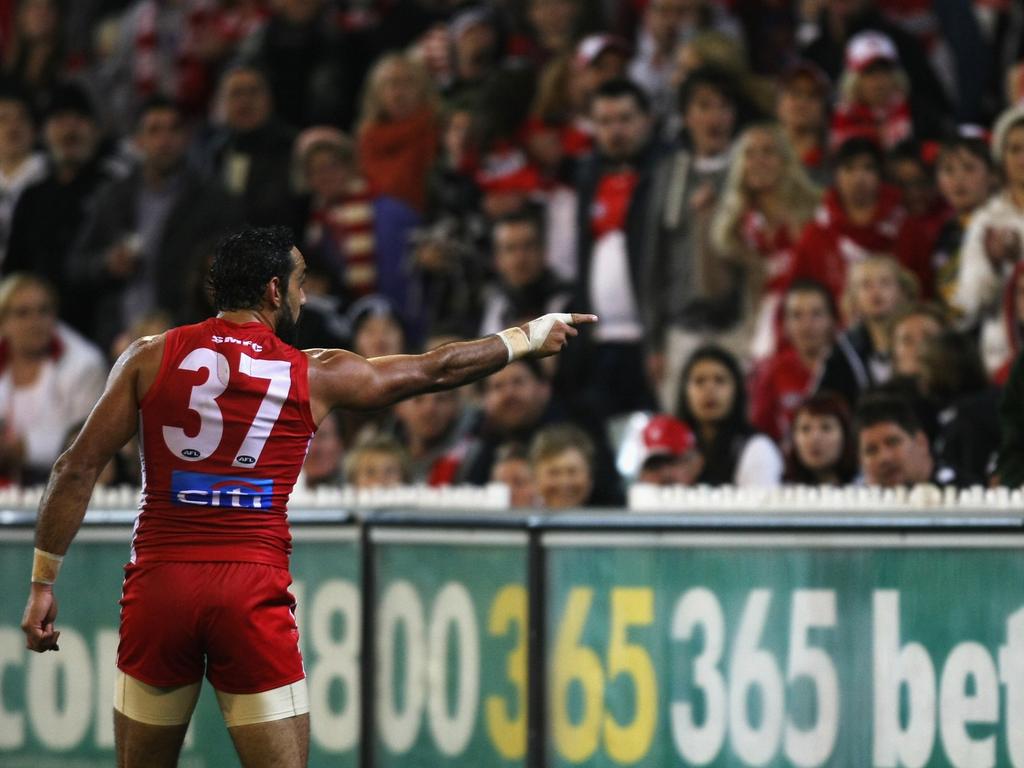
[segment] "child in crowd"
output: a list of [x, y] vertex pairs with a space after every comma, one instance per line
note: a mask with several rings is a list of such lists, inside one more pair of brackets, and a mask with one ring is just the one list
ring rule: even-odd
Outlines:
[[564, 509], [587, 506], [594, 488], [594, 471], [595, 447], [589, 436], [579, 428], [567, 423], [546, 427], [535, 436], [530, 448], [530, 460], [539, 496], [545, 509]]
[[410, 482], [410, 474], [408, 456], [401, 444], [391, 436], [378, 435], [360, 440], [346, 456], [344, 462], [344, 474], [346, 483], [357, 489], [383, 488], [394, 487]]
[[531, 508], [537, 505], [538, 498], [537, 489], [527, 449], [522, 443], [508, 442], [499, 446], [491, 471], [490, 482], [504, 484], [509, 488], [509, 503], [511, 508]]

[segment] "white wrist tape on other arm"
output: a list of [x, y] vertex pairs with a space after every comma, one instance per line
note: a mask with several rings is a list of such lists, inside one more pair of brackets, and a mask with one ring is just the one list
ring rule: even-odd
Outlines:
[[571, 313], [548, 313], [529, 322], [527, 326], [527, 333], [522, 328], [514, 327], [501, 331], [498, 335], [506, 345], [509, 353], [508, 362], [524, 357], [530, 353], [540, 350], [556, 322], [571, 324], [573, 317]]
[[34, 553], [31, 582], [47, 585], [51, 585], [55, 583], [64, 557], [57, 555], [35, 548]]

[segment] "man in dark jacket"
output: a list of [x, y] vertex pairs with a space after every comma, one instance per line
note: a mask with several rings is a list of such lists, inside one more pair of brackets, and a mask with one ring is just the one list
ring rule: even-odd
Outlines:
[[140, 155], [140, 167], [126, 178], [110, 183], [98, 193], [96, 202], [71, 259], [71, 277], [77, 289], [89, 295], [94, 307], [90, 336], [107, 345], [117, 333], [158, 309], [165, 311], [176, 322], [187, 322], [199, 318], [195, 301], [197, 281], [202, 278], [204, 263], [202, 248], [220, 234], [241, 222], [234, 202], [220, 186], [209, 182], [185, 165], [187, 138], [181, 112], [172, 102], [157, 98], [147, 103], [141, 110], [133, 140]]
[[594, 125], [595, 151], [581, 163], [578, 175], [577, 252], [578, 266], [574, 305], [580, 310], [599, 314], [602, 322], [591, 336], [585, 373], [581, 377], [581, 398], [595, 414], [602, 416], [653, 408], [655, 402], [644, 376], [643, 327], [640, 309], [641, 243], [643, 219], [649, 193], [651, 174], [660, 149], [653, 140], [649, 100], [640, 87], [628, 80], [612, 80], [599, 87], [591, 101], [590, 115]]
[[99, 130], [93, 105], [83, 88], [75, 84], [66, 84], [55, 90], [42, 128], [50, 165], [47, 176], [23, 192], [14, 211], [7, 256], [3, 265], [3, 273], [31, 272], [46, 278], [58, 288], [61, 319], [85, 331], [92, 306], [90, 298], [76, 291], [67, 278], [67, 261], [91, 203], [100, 187], [114, 177], [114, 167], [98, 155]]
[[292, 225], [295, 218], [291, 190], [292, 148], [296, 132], [276, 117], [269, 84], [263, 71], [255, 65], [243, 63], [231, 68], [222, 76], [218, 92], [218, 101], [223, 121], [207, 143], [205, 159], [212, 176], [220, 181], [231, 194], [241, 201], [246, 222], [255, 226]]

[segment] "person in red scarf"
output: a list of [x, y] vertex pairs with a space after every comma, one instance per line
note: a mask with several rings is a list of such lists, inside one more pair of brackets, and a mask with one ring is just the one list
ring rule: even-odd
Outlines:
[[844, 76], [840, 86], [841, 98], [832, 119], [831, 143], [834, 148], [853, 136], [865, 136], [873, 139], [887, 151], [912, 135], [913, 127], [907, 96], [910, 83], [901, 67], [896, 47], [890, 38], [876, 31], [864, 31], [851, 38], [846, 47]]
[[403, 200], [416, 210], [422, 212], [426, 203], [427, 179], [438, 149], [439, 125], [437, 110], [437, 94], [426, 70], [402, 54], [390, 54], [381, 58], [370, 73], [358, 131], [359, 164], [371, 186], [379, 193]]
[[798, 238], [820, 202], [821, 192], [809, 179], [780, 126], [761, 122], [748, 128], [739, 139], [719, 203], [711, 223], [712, 244], [720, 253], [748, 262], [751, 269], [750, 297], [754, 305], [755, 321], [750, 348], [751, 358], [762, 359], [776, 351], [778, 310], [792, 265], [794, 248]]
[[841, 305], [849, 267], [872, 254], [890, 253], [919, 279], [921, 285], [932, 285], [929, 244], [921, 238], [917, 228], [908, 225], [898, 190], [882, 183], [883, 156], [879, 146], [868, 138], [854, 137], [840, 145], [834, 157], [835, 183], [826, 192], [813, 220], [806, 226], [795, 248], [791, 279], [802, 277], [817, 280], [829, 288], [837, 304]]
[[756, 429], [767, 434], [777, 442], [788, 442], [790, 430], [797, 408], [814, 389], [835, 341], [837, 318], [836, 307], [828, 290], [822, 284], [808, 280], [799, 280], [790, 285], [784, 296], [782, 308], [785, 343], [778, 352], [760, 364], [755, 370], [750, 388], [751, 400], [751, 422]]

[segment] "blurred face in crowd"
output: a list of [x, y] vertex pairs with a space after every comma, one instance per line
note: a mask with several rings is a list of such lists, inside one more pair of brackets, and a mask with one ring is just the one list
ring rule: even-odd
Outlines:
[[158, 108], [147, 111], [141, 118], [135, 134], [135, 143], [142, 156], [144, 165], [148, 173], [158, 176], [164, 176], [176, 170], [184, 160], [187, 143], [187, 136], [179, 114], [176, 110], [167, 108]]
[[876, 321], [883, 320], [891, 315], [903, 297], [898, 278], [893, 266], [889, 264], [869, 261], [855, 265], [850, 276], [853, 284], [853, 298], [855, 313], [861, 318], [868, 321]]
[[579, 449], [570, 448], [537, 461], [534, 471], [538, 492], [546, 509], [562, 509], [583, 506], [589, 498], [593, 485], [592, 473], [586, 457]]
[[743, 155], [743, 186], [747, 193], [754, 195], [771, 191], [777, 188], [782, 178], [785, 160], [774, 135], [770, 131], [759, 129], [752, 129], [746, 138]]
[[343, 455], [343, 445], [336, 418], [330, 413], [320, 424], [311, 442], [303, 467], [303, 474], [308, 485], [313, 485], [326, 482], [335, 482], [340, 474]]
[[29, 155], [34, 138], [33, 133], [33, 128], [27, 108], [22, 102], [14, 100], [0, 100], [0, 161], [17, 162]]
[[650, 120], [632, 95], [623, 95], [616, 97], [599, 97], [594, 99], [591, 110], [594, 127], [595, 142], [599, 150], [604, 156], [613, 161], [624, 162], [637, 154], [647, 140], [650, 128]]
[[865, 154], [852, 157], [836, 168], [835, 177], [835, 184], [840, 200], [846, 209], [862, 209], [872, 207], [876, 204], [881, 184], [880, 170], [871, 156]]
[[363, 450], [357, 457], [351, 471], [351, 485], [357, 489], [394, 487], [402, 484], [403, 480], [402, 462], [400, 456], [389, 451]]
[[293, 24], [300, 24], [308, 22], [315, 18], [324, 3], [324, 0], [272, 0], [271, 4], [273, 9]]
[[911, 435], [895, 422], [882, 422], [862, 429], [859, 436], [859, 451], [861, 467], [868, 486], [892, 487], [904, 486], [928, 481], [930, 472], [930, 455], [926, 437], [922, 431]]
[[842, 456], [844, 438], [842, 424], [838, 418], [830, 415], [816, 414], [803, 410], [798, 413], [793, 425], [792, 434], [795, 448], [799, 461], [812, 472], [823, 473], [834, 469], [838, 464]]
[[510, 505], [514, 508], [527, 508], [535, 506], [537, 499], [537, 488], [529, 462], [524, 458], [510, 458], [498, 462], [492, 467], [491, 482], [500, 483], [508, 486], [510, 490]]
[[494, 255], [496, 271], [505, 285], [512, 288], [521, 288], [532, 284], [542, 276], [545, 268], [544, 254], [540, 236], [537, 227], [528, 222], [515, 221], [498, 224], [494, 231]]
[[396, 416], [405, 428], [411, 442], [418, 442], [429, 446], [443, 438], [459, 415], [461, 402], [461, 395], [457, 389], [441, 392], [422, 394], [400, 402], [395, 407]]
[[660, 51], [669, 51], [673, 49], [679, 40], [680, 28], [687, 15], [688, 0], [652, 0], [647, 6], [644, 17], [644, 26]]
[[473, 25], [458, 36], [455, 42], [455, 56], [457, 75], [463, 79], [473, 81], [483, 77], [494, 61], [494, 51], [496, 44], [496, 33], [489, 23], [483, 22]]
[[26, 42], [36, 42], [48, 39], [57, 33], [59, 20], [56, 4], [53, 0], [23, 0], [19, 7], [18, 20], [19, 31]]
[[1024, 187], [1024, 123], [1009, 130], [1004, 143], [1003, 162], [1004, 172], [1009, 185], [1015, 187]]
[[929, 174], [923, 165], [912, 158], [901, 158], [891, 163], [889, 168], [892, 182], [899, 187], [903, 194], [903, 205], [911, 215], [921, 215], [926, 214], [935, 197], [935, 187]]
[[704, 85], [696, 88], [685, 108], [683, 119], [697, 156], [712, 156], [721, 154], [727, 150], [732, 137], [736, 116], [734, 103], [716, 88]]
[[960, 215], [971, 212], [987, 199], [993, 187], [994, 179], [985, 161], [963, 148], [957, 148], [951, 151], [944, 151], [937, 162], [937, 181], [940, 192], [947, 203]]
[[460, 166], [469, 148], [470, 142], [470, 133], [472, 125], [472, 113], [467, 110], [459, 110], [451, 114], [447, 122], [442, 138], [444, 149], [449, 159], [456, 167]]
[[353, 175], [352, 162], [337, 149], [328, 147], [311, 150], [305, 162], [305, 171], [307, 184], [314, 198], [321, 203], [328, 203], [339, 199], [347, 192]]
[[902, 158], [893, 162], [889, 168], [892, 182], [899, 187], [903, 194], [903, 205], [911, 215], [922, 215], [927, 212], [935, 196], [935, 187], [926, 169], [918, 161], [908, 158]]
[[45, 354], [56, 331], [57, 311], [55, 300], [51, 293], [39, 285], [29, 283], [16, 290], [10, 298], [8, 306], [0, 321], [0, 332], [13, 354], [28, 357]]
[[579, 11], [578, 3], [573, 0], [531, 0], [528, 4], [527, 13], [530, 23], [537, 32], [542, 43], [552, 43], [560, 40], [564, 45], [571, 38]]
[[811, 75], [802, 75], [794, 78], [784, 86], [780, 92], [776, 108], [777, 119], [789, 133], [821, 132], [825, 122], [825, 103], [818, 84]]
[[898, 71], [892, 62], [879, 61], [870, 65], [857, 76], [856, 92], [857, 100], [872, 108], [883, 108], [889, 105], [901, 92]]
[[421, 100], [417, 88], [416, 78], [412, 70], [406, 63], [399, 61], [393, 61], [384, 66], [380, 73], [376, 84], [382, 109], [389, 120], [401, 120], [409, 116], [420, 106]]
[[922, 355], [929, 341], [938, 337], [942, 332], [943, 328], [936, 319], [926, 314], [916, 314], [903, 318], [893, 329], [892, 346], [891, 344], [894, 369], [897, 376], [916, 377], [922, 374]]
[[510, 432], [527, 429], [537, 424], [547, 405], [550, 398], [550, 387], [546, 382], [537, 377], [525, 363], [515, 362], [485, 379], [483, 405], [488, 425], [502, 432]]
[[261, 74], [252, 70], [239, 69], [228, 73], [222, 85], [222, 96], [226, 124], [231, 130], [241, 133], [252, 131], [264, 125], [270, 119], [272, 108], [270, 91], [266, 82]]
[[800, 355], [809, 358], [818, 358], [832, 346], [835, 330], [834, 321], [825, 297], [817, 291], [795, 291], [786, 296], [783, 315], [784, 329], [786, 336]]
[[403, 330], [398, 322], [392, 315], [385, 313], [371, 315], [361, 322], [355, 334], [353, 345], [354, 351], [365, 358], [369, 358], [400, 354], [403, 348], [404, 338]]
[[698, 362], [692, 368], [686, 383], [686, 394], [691, 412], [697, 421], [703, 424], [712, 424], [722, 420], [730, 413], [735, 396], [735, 383], [728, 369], [722, 364], [710, 358]]
[[675, 485], [694, 485], [705, 464], [702, 455], [696, 450], [691, 450], [681, 455], [658, 455], [648, 458], [644, 463], [638, 475], [638, 482], [662, 486]]
[[98, 134], [95, 122], [86, 116], [70, 109], [51, 115], [44, 124], [44, 135], [48, 151], [58, 167], [80, 167], [89, 161], [92, 157], [98, 141]]

